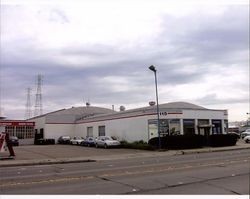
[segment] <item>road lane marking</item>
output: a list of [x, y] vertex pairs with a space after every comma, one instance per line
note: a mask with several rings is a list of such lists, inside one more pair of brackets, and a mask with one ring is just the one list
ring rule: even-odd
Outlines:
[[82, 176], [78, 177], [70, 177], [54, 179], [50, 179], [37, 181], [27, 182], [12, 182], [4, 184], [1, 184], [0, 187], [19, 186], [17, 185], [31, 185], [47, 183], [55, 183], [68, 181], [81, 180], [87, 180], [95, 178], [94, 176]]
[[[109, 171], [113, 173], [110, 173], [100, 174], [96, 176], [89, 176], [69, 177], [65, 177], [54, 179], [50, 179], [37, 181], [25, 182], [13, 182], [2, 184], [0, 184], [0, 187], [16, 186], [21, 185], [37, 184], [48, 183], [55, 183], [67, 181], [86, 180], [92, 179], [98, 177], [115, 177], [127, 175], [128, 175], [148, 174], [157, 172], [159, 173], [163, 172], [176, 170], [176, 171], [185, 169], [196, 168], [200, 168], [214, 166], [218, 166], [226, 164], [224, 162], [220, 162], [218, 163], [212, 163], [208, 164], [208, 163], [189, 165], [181, 165], [181, 167], [175, 167], [175, 168], [170, 166], [163, 168], [150, 168], [146, 170], [130, 171], [126, 171], [122, 173], [120, 171], [116, 171], [119, 173], [114, 173], [114, 171]], [[231, 161], [231, 163], [235, 163], [246, 162], [242, 160], [238, 160], [236, 161]], [[18, 172], [18, 174], [21, 174], [21, 172]]]

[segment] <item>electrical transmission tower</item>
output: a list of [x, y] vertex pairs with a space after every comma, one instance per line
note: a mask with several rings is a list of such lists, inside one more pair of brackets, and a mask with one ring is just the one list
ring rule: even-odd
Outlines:
[[28, 119], [32, 117], [31, 108], [31, 88], [27, 88], [26, 91], [27, 89], [27, 97], [26, 106], [25, 119]]
[[42, 93], [41, 89], [42, 83], [42, 76], [40, 73], [37, 77], [37, 90], [35, 100], [35, 105], [34, 116], [38, 116], [43, 114], [42, 105]]

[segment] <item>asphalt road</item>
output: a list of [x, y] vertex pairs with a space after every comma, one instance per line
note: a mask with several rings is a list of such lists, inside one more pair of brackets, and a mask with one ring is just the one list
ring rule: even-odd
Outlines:
[[176, 156], [157, 156], [153, 158], [131, 158], [124, 160], [101, 161], [81, 163], [34, 166], [0, 168], [0, 194], [75, 194], [142, 194], [157, 194], [186, 195], [190, 194], [194, 195], [198, 194], [225, 195], [231, 194], [248, 195], [250, 188], [250, 149], [245, 150], [239, 150], [219, 152], [180, 155]]

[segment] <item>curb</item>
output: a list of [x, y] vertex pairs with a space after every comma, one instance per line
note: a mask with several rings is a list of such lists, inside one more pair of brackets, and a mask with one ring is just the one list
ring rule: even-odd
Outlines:
[[[76, 163], [93, 162], [111, 160], [115, 160], [121, 159], [121, 155], [120, 158], [115, 156], [104, 157], [100, 157], [96, 156], [92, 158], [94, 159], [83, 159], [79, 158], [71, 159], [66, 158], [62, 159], [52, 159], [32, 160], [17, 160], [17, 162], [11, 162], [16, 160], [3, 160], [3, 162], [0, 162], [0, 167], [6, 167], [25, 166], [42, 165], [63, 164]], [[175, 156], [179, 155], [196, 154], [202, 153], [217, 152], [228, 151], [239, 150], [250, 149], [250, 146], [246, 146], [242, 147], [238, 146], [238, 148], [234, 147], [235, 148], [218, 148], [198, 149], [182, 150], [170, 151], [173, 153], [165, 153], [164, 155], [164, 152], [171, 152], [169, 151], [159, 151], [158, 155], [162, 157], [163, 156]], [[138, 154], [139, 156], [146, 157], [156, 156], [155, 152], [154, 154], [148, 154], [145, 156], [141, 154]], [[138, 158], [137, 155], [135, 156], [130, 156], [122, 157], [122, 159], [133, 158]]]
[[177, 152], [176, 155], [192, 154], [206, 153], [213, 152], [217, 152], [230, 151], [239, 150], [250, 149], [250, 146], [246, 146], [248, 147], [232, 148], [215, 148], [200, 150], [189, 150], [191, 151], [182, 150]]
[[28, 162], [29, 161], [21, 162], [10, 162], [12, 163], [8, 162], [7, 164], [0, 164], [0, 167], [7, 167], [24, 166], [28, 166], [39, 165], [43, 165], [60, 164], [76, 163], [91, 162], [96, 162], [96, 160], [86, 159], [88, 160], [52, 160], [48, 159], [50, 160], [43, 160], [35, 162], [30, 162], [32, 161]]

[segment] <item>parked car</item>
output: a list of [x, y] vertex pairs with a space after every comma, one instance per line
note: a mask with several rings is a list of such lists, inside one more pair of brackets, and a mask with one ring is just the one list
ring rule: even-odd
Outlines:
[[71, 140], [70, 136], [60, 136], [58, 139], [58, 144], [70, 144], [70, 140]]
[[250, 129], [247, 129], [247, 130], [241, 133], [241, 138], [244, 139], [244, 137], [250, 135]]
[[19, 146], [19, 139], [15, 136], [10, 136], [9, 138], [9, 142], [13, 145], [11, 146]]
[[250, 143], [250, 135], [244, 137], [244, 141], [247, 143]]
[[90, 147], [91, 146], [95, 146], [95, 139], [93, 137], [89, 137], [87, 138], [83, 141], [81, 143], [82, 146], [86, 146]]
[[120, 146], [120, 142], [117, 140], [116, 140], [109, 136], [100, 136], [95, 140], [95, 144], [96, 148], [101, 147], [107, 148], [112, 147], [116, 147]]
[[34, 141], [36, 142], [33, 144], [38, 145], [54, 145], [55, 143], [55, 139], [50, 138], [44, 139], [45, 138], [41, 138]]
[[75, 145], [80, 145], [83, 140], [84, 142], [84, 138], [80, 137], [72, 137], [74, 138], [70, 140], [70, 144]]

